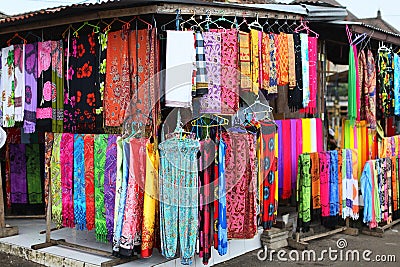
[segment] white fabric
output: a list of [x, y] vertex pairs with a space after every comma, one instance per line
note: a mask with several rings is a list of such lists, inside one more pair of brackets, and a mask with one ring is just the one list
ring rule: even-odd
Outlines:
[[310, 120], [311, 128], [311, 152], [316, 152], [318, 151], [317, 144], [317, 135], [316, 120], [315, 118], [311, 118]]
[[7, 134], [6, 133], [2, 127], [0, 127], [0, 147], [1, 149], [4, 145], [6, 141]]
[[[15, 61], [14, 60], [15, 70], [15, 121], [23, 121], [24, 114], [25, 92], [25, 44], [22, 44], [21, 58], [22, 62], [19, 66], [17, 66]], [[17, 103], [17, 99], [20, 104], [18, 106]], [[22, 69], [18, 67], [21, 65]]]
[[14, 48], [13, 45], [2, 49], [2, 86], [4, 91], [2, 96], [3, 106], [3, 127], [12, 127], [15, 125], [14, 112], [15, 114], [14, 105], [14, 90], [13, 86], [14, 80], [14, 66], [12, 63], [9, 67], [7, 59], [9, 53], [12, 57]]
[[300, 34], [301, 45], [301, 49], [302, 67], [302, 72], [303, 92], [303, 106], [305, 109], [308, 105], [310, 101], [310, 94], [309, 77], [310, 73], [309, 72], [309, 67], [308, 46], [308, 35], [304, 33]]
[[194, 35], [193, 31], [167, 31], [166, 58], [166, 75], [165, 98], [166, 106], [173, 107], [183, 107], [187, 108], [192, 106], [192, 82], [193, 72], [196, 68], [196, 53], [194, 43]]

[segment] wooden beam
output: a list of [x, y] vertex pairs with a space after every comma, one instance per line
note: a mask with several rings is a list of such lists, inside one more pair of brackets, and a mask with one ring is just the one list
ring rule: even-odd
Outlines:
[[88, 246], [84, 246], [77, 244], [71, 243], [64, 240], [51, 240], [51, 243], [54, 243], [55, 245], [59, 245], [63, 246], [68, 247], [82, 251], [97, 255], [99, 255], [107, 257], [112, 257], [111, 252], [99, 249], [87, 247]]
[[111, 267], [123, 264], [137, 259], [136, 255], [135, 257], [125, 258], [118, 258], [114, 259], [101, 263], [101, 267]]
[[363, 33], [365, 33], [371, 36], [371, 38], [380, 41], [382, 41], [390, 43], [397, 45], [400, 45], [400, 37], [393, 35], [389, 33], [385, 33], [378, 30], [375, 30], [365, 26], [359, 25], [352, 25], [351, 27], [354, 32], [362, 34]]
[[305, 242], [316, 239], [327, 236], [342, 232], [348, 228], [345, 227], [341, 227], [330, 231], [318, 234], [312, 236], [306, 237], [300, 239], [301, 242]]
[[378, 232], [379, 232], [383, 233], [386, 229], [390, 228], [395, 225], [399, 223], [400, 223], [400, 219], [398, 219], [393, 221], [389, 224], [387, 224], [381, 227], [377, 227], [376, 230]]
[[0, 228], [4, 228], [5, 226], [5, 219], [4, 206], [3, 189], [1, 175], [1, 165], [0, 168]]
[[45, 219], [46, 217], [46, 215], [6, 215], [5, 218], [8, 219]]

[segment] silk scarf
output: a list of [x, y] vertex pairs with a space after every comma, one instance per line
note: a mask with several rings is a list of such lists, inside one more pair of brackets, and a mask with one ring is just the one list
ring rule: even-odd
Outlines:
[[225, 177], [226, 155], [226, 145], [222, 139], [220, 139], [218, 145], [218, 232], [218, 252], [220, 256], [226, 255], [228, 249], [227, 226], [226, 207], [227, 209], [226, 202], [226, 181]]
[[84, 153], [84, 136], [80, 134], [75, 134], [74, 137], [74, 217], [76, 225], [78, 230], [86, 230], [86, 205], [85, 182], [85, 169], [84, 162], [85, 164]]
[[354, 53], [355, 67], [355, 71], [356, 81], [355, 79], [356, 85], [356, 113], [357, 115], [356, 120], [359, 121], [360, 119], [360, 99], [361, 101], [360, 88], [359, 69], [359, 65], [358, 50], [356, 45], [353, 45]]
[[23, 204], [27, 203], [27, 190], [26, 169], [25, 148], [25, 144], [9, 144], [9, 159], [11, 163], [10, 166], [11, 195], [11, 203], [16, 204]]
[[300, 34], [301, 50], [302, 68], [302, 72], [303, 92], [303, 108], [309, 107], [308, 106], [308, 105], [310, 101], [310, 94], [309, 77], [310, 79], [309, 70], [309, 58], [308, 39], [308, 35], [303, 33]]
[[45, 163], [44, 170], [45, 181], [44, 182], [45, 202], [45, 210], [47, 213], [47, 209], [49, 197], [49, 191], [50, 193], [49, 187], [51, 176], [51, 161], [52, 153], [54, 138], [54, 134], [46, 131], [45, 136], [45, 154], [44, 159]]
[[[117, 171], [116, 170], [115, 193], [116, 191], [115, 198], [115, 207], [114, 218], [113, 241], [113, 251], [118, 252], [119, 250], [120, 239], [122, 227], [123, 214], [125, 205], [121, 206], [120, 201], [123, 188], [122, 189], [123, 171], [123, 160], [124, 156], [123, 147], [123, 141], [122, 137], [118, 136], [116, 141], [117, 147], [117, 161], [116, 165]], [[119, 222], [119, 218], [121, 218], [121, 222]], [[126, 191], [126, 186], [125, 189]]]
[[367, 61], [366, 86], [366, 90], [368, 93], [368, 101], [367, 112], [366, 117], [371, 129], [375, 129], [376, 127], [376, 70], [374, 57], [371, 51], [369, 50], [368, 49], [367, 56]]
[[318, 88], [317, 83], [317, 61], [318, 49], [317, 45], [318, 41], [317, 37], [314, 37], [308, 36], [308, 45], [309, 67], [309, 81], [310, 97], [309, 99], [310, 101], [306, 109], [306, 113], [311, 114], [316, 114], [317, 92]]
[[54, 138], [52, 154], [51, 163], [51, 189], [52, 219], [54, 223], [58, 226], [62, 226], [62, 201], [61, 180], [61, 176], [60, 153], [60, 145], [62, 134], [60, 133], [54, 133]]
[[14, 102], [14, 106], [15, 110], [14, 111], [15, 121], [23, 121], [24, 114], [25, 86], [25, 44], [15, 44], [14, 47]]
[[269, 86], [270, 64], [269, 43], [269, 36], [267, 33], [263, 32], [262, 31], [261, 48], [260, 50], [261, 54], [261, 61], [262, 63], [260, 67], [261, 77], [261, 81], [260, 85], [261, 89], [266, 90], [268, 93]]
[[393, 68], [394, 70], [393, 61], [393, 57], [391, 52], [384, 50], [378, 50], [378, 76], [377, 74], [378, 87], [377, 94], [381, 95], [377, 99], [377, 111], [379, 111], [376, 117], [380, 118], [389, 117], [393, 115], [393, 96], [394, 92], [393, 83]]
[[61, 138], [60, 145], [60, 166], [62, 166], [61, 171], [61, 180], [62, 202], [62, 212], [63, 226], [72, 228], [75, 224], [74, 223], [74, 212], [73, 189], [73, 183], [74, 161], [74, 156], [73, 158], [74, 150], [74, 134], [67, 133], [63, 133]]
[[26, 176], [28, 188], [28, 198], [30, 204], [38, 204], [42, 203], [42, 186], [40, 170], [40, 160], [41, 158], [39, 152], [39, 144], [26, 144], [26, 154], [27, 176]]
[[359, 60], [358, 71], [359, 75], [360, 91], [361, 102], [360, 107], [360, 119], [362, 120], [366, 120], [366, 114], [368, 106], [369, 97], [368, 96], [368, 90], [366, 85], [367, 77], [367, 65], [366, 56], [364, 50], [361, 50], [359, 54]]
[[23, 128], [25, 133], [31, 133], [35, 132], [36, 118], [37, 94], [37, 72], [38, 58], [37, 43], [33, 43], [25, 45], [25, 89], [24, 120], [24, 124]]
[[116, 145], [117, 135], [109, 135], [107, 142], [106, 157], [104, 171], [104, 200], [106, 221], [107, 233], [107, 239], [111, 242], [113, 238], [114, 222], [115, 201], [116, 187], [117, 160], [117, 143]]
[[95, 90], [95, 95], [96, 105], [95, 103], [96, 111], [95, 109], [96, 117], [96, 129], [100, 132], [102, 132], [104, 125], [104, 106], [103, 108], [104, 100], [104, 96], [106, 77], [107, 52], [108, 31], [98, 34], [98, 69], [99, 73], [98, 74], [98, 78], [99, 90]]
[[291, 178], [292, 180], [291, 174], [291, 170], [292, 170], [290, 166], [291, 162], [291, 157], [288, 155], [291, 155], [291, 140], [290, 136], [291, 132], [291, 124], [290, 120], [282, 120], [282, 140], [286, 140], [281, 142], [283, 143], [284, 142], [282, 154], [283, 158], [283, 164], [284, 168], [282, 168], [283, 172], [281, 173], [283, 182], [282, 199], [286, 199], [290, 198], [291, 194]]
[[15, 87], [14, 80], [14, 45], [2, 49], [2, 64], [4, 65], [2, 69], [1, 83], [3, 88], [3, 95], [2, 99], [3, 103], [3, 127], [12, 127], [15, 125], [14, 108], [14, 85]]
[[86, 134], [84, 137], [84, 159], [85, 165], [84, 163], [85, 175], [85, 186], [86, 208], [86, 218], [87, 230], [89, 231], [93, 229], [95, 225], [95, 209], [94, 186], [94, 136], [91, 134]]
[[289, 65], [288, 74], [289, 90], [293, 90], [296, 85], [296, 79], [295, 60], [295, 50], [294, 43], [293, 34], [287, 34], [288, 40], [288, 67]]
[[356, 102], [356, 68], [355, 61], [354, 46], [350, 46], [349, 51], [349, 62], [348, 83], [348, 120], [349, 118], [351, 124], [353, 124], [357, 117]]
[[339, 202], [338, 195], [339, 197], [338, 186], [338, 152], [337, 150], [329, 151], [330, 155], [330, 160], [329, 181], [329, 203], [330, 205], [329, 210], [329, 214], [330, 216], [334, 216], [338, 215], [339, 211]]
[[394, 114], [396, 115], [400, 115], [400, 58], [398, 54], [394, 53]]
[[77, 38], [72, 35], [69, 30], [68, 35], [64, 41], [64, 45], [66, 48], [66, 54], [64, 58], [65, 74], [64, 102], [63, 129], [65, 130], [62, 132], [75, 133], [76, 131], [76, 116], [75, 112], [76, 100], [76, 96], [75, 87], [71, 86], [71, 82], [73, 78], [75, 73], [74, 66], [76, 65], [77, 49], [76, 42], [77, 44]]

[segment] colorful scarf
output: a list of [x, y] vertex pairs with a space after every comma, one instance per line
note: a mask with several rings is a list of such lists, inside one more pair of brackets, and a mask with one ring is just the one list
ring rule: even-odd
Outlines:
[[329, 181], [329, 201], [330, 205], [329, 210], [329, 214], [330, 216], [334, 216], [338, 215], [339, 211], [339, 202], [338, 195], [339, 197], [338, 188], [338, 150], [328, 152], [330, 153], [330, 160]]
[[379, 113], [377, 114], [378, 118], [389, 117], [393, 115], [393, 102], [394, 98], [393, 75], [393, 71], [394, 67], [393, 62], [393, 57], [390, 51], [383, 50], [378, 50], [378, 72], [377, 79], [378, 83], [377, 94], [381, 95], [377, 99], [377, 110]]
[[3, 94], [2, 101], [3, 99], [3, 127], [12, 127], [15, 125], [14, 108], [14, 85], [15, 87], [14, 80], [14, 46], [12, 45], [2, 49], [2, 63], [5, 67], [2, 68], [2, 77], [1, 75], [2, 80]]
[[385, 173], [387, 182], [387, 190], [388, 215], [388, 223], [391, 223], [392, 221], [393, 210], [392, 201], [393, 200], [392, 195], [392, 176], [391, 178], [392, 170], [392, 162], [390, 158], [386, 158], [386, 169]]
[[295, 60], [295, 54], [294, 39], [293, 34], [287, 34], [288, 42], [288, 67], [289, 65], [288, 74], [289, 90], [293, 90], [296, 85], [296, 79]]
[[370, 228], [374, 228], [378, 226], [378, 223], [382, 222], [381, 221], [381, 216], [380, 195], [380, 188], [379, 183], [380, 179], [379, 175], [380, 171], [380, 160], [372, 161], [374, 162], [374, 166], [373, 185], [372, 183], [373, 189], [373, 208], [375, 216], [374, 215], [370, 224]]
[[209, 82], [208, 85], [208, 94], [203, 96], [201, 99], [201, 106], [200, 111], [203, 113], [221, 113], [221, 33], [215, 32], [204, 32], [203, 35], [205, 46], [206, 65]]
[[330, 167], [330, 156], [329, 152], [320, 152], [319, 155], [319, 162], [320, 184], [320, 196], [322, 212], [322, 217], [326, 217], [330, 216], [330, 205], [329, 201], [330, 195], [329, 191]]
[[293, 189], [295, 190], [296, 188], [297, 174], [298, 161], [297, 146], [298, 139], [297, 141], [297, 126], [296, 121], [297, 120], [294, 119], [290, 120], [291, 124], [291, 135], [290, 133], [291, 141], [291, 175], [292, 191]]
[[107, 237], [108, 235], [106, 221], [106, 214], [104, 196], [104, 183], [105, 173], [106, 153], [108, 141], [108, 135], [104, 134], [95, 135], [94, 142], [94, 151], [95, 149], [94, 158], [94, 173], [95, 177], [94, 181], [95, 189], [95, 224], [96, 240], [103, 242], [107, 242]]
[[[0, 93], [2, 96], [4, 91], [5, 92], [4, 88], [2, 84], [2, 80], [1, 73], [3, 68], [2, 63], [2, 51], [0, 48]], [[1, 98], [0, 103], [0, 126], [3, 126], [3, 102]]]
[[[120, 239], [122, 227], [123, 214], [124, 210], [124, 206], [120, 206], [120, 202], [122, 190], [123, 168], [123, 159], [124, 155], [123, 148], [123, 141], [122, 137], [118, 136], [116, 141], [117, 145], [117, 161], [116, 165], [117, 171], [116, 170], [115, 190], [116, 194], [115, 195], [115, 207], [114, 218], [113, 241], [113, 251], [118, 252], [119, 250]], [[118, 226], [119, 218], [122, 218], [120, 223]]]
[[76, 131], [76, 116], [75, 112], [76, 100], [76, 96], [75, 87], [71, 86], [71, 82], [74, 76], [75, 72], [74, 67], [76, 62], [77, 52], [77, 41], [76, 37], [71, 36], [69, 31], [68, 37], [64, 40], [66, 49], [66, 54], [64, 58], [65, 74], [64, 102], [64, 109], [63, 124], [64, 132], [75, 133]]
[[155, 235], [156, 215], [157, 203], [156, 199], [158, 198], [158, 174], [159, 158], [158, 151], [156, 148], [156, 144], [148, 143], [146, 151], [147, 156], [146, 159], [146, 173], [144, 193], [143, 210], [142, 238], [141, 251], [141, 258], [149, 258], [152, 254], [152, 250], [155, 245]]
[[317, 82], [317, 61], [318, 49], [317, 45], [318, 41], [317, 37], [314, 37], [308, 36], [308, 45], [309, 67], [309, 81], [310, 97], [309, 99], [310, 101], [306, 109], [306, 113], [311, 114], [315, 114], [316, 112], [317, 94], [318, 87]]
[[282, 175], [283, 184], [282, 198], [285, 199], [289, 199], [291, 196], [291, 190], [292, 186], [291, 185], [292, 181], [291, 172], [292, 170], [290, 166], [291, 162], [291, 157], [288, 155], [291, 155], [291, 140], [290, 136], [291, 132], [291, 121], [289, 120], [283, 120], [282, 123], [282, 143], [285, 139], [284, 143], [283, 148], [282, 154], [283, 153], [283, 161], [282, 161], [284, 168], [282, 168], [283, 172], [279, 174]]
[[396, 115], [400, 115], [400, 58], [398, 54], [394, 53], [394, 114]]
[[270, 65], [269, 44], [269, 36], [267, 33], [263, 32], [262, 31], [261, 48], [260, 50], [261, 54], [261, 61], [262, 63], [260, 67], [260, 71], [261, 81], [260, 85], [261, 89], [266, 90], [267, 90], [268, 93], [269, 85]]
[[104, 170], [104, 200], [106, 221], [107, 231], [107, 239], [111, 242], [113, 238], [114, 222], [115, 197], [116, 191], [116, 187], [117, 157], [117, 143], [116, 145], [117, 135], [109, 135], [108, 140], [106, 152], [106, 157]]
[[272, 33], [271, 33], [267, 36], [269, 36], [269, 54], [270, 58], [269, 63], [270, 61], [269, 77], [269, 81], [268, 94], [276, 94], [278, 93], [277, 86], [278, 81], [277, 72], [277, 55], [276, 51], [277, 48], [275, 44], [275, 39], [276, 35]]
[[9, 152], [10, 170], [11, 192], [11, 203], [16, 204], [14, 203], [19, 203], [23, 204], [27, 203], [27, 190], [26, 169], [25, 148], [25, 144], [10, 144], [9, 147], [10, 148]]
[[283, 160], [284, 159], [283, 154], [283, 140], [282, 135], [283, 137], [282, 128], [283, 128], [282, 124], [283, 120], [279, 120], [281, 121], [276, 121], [277, 128], [278, 142], [277, 141], [278, 149], [278, 155], [277, 160], [278, 158], [277, 166], [278, 172], [277, 174], [278, 178], [279, 196], [281, 196], [282, 195], [283, 185]]
[[303, 92], [303, 108], [309, 107], [308, 106], [308, 105], [310, 101], [310, 91], [309, 80], [310, 76], [309, 71], [309, 60], [308, 39], [308, 35], [303, 33], [300, 34], [301, 48], [301, 52], [302, 68], [302, 72]]
[[361, 178], [361, 193], [363, 198], [364, 206], [363, 218], [363, 222], [368, 224], [373, 221], [372, 220], [373, 215], [372, 214], [373, 212], [372, 191], [373, 168], [372, 164], [374, 164], [370, 161], [369, 160], [364, 167]]
[[79, 134], [75, 134], [74, 137], [74, 216], [76, 225], [78, 230], [82, 230], [86, 229], [86, 206], [85, 183], [85, 169], [84, 165], [85, 161], [84, 156], [84, 140], [83, 135]]
[[144, 197], [144, 190], [146, 170], [146, 145], [148, 140], [144, 138], [138, 139], [134, 138], [130, 140], [130, 155], [138, 155], [134, 158], [131, 156], [129, 166], [129, 179], [127, 189], [126, 203], [125, 208], [121, 239], [121, 248], [128, 251], [131, 254], [134, 247], [140, 245], [141, 241], [142, 233], [143, 205]]
[[195, 42], [196, 48], [196, 85], [193, 89], [192, 94], [193, 97], [200, 96], [204, 95], [208, 93], [208, 79], [206, 66], [206, 62], [204, 44], [204, 40], [201, 32], [199, 31], [197, 32], [196, 33], [196, 44]]
[[343, 150], [338, 149], [338, 165], [337, 169], [338, 169], [337, 173], [338, 185], [338, 196], [339, 212], [339, 216], [343, 216], [342, 215], [343, 206], [342, 208], [343, 202]]
[[42, 197], [43, 192], [42, 191], [41, 179], [40, 168], [39, 144], [26, 144], [26, 154], [27, 176], [26, 176], [28, 187], [28, 198], [30, 204], [39, 204], [43, 202]]
[[288, 41], [288, 36], [286, 33], [280, 32], [277, 36], [278, 41], [277, 52], [276, 50], [277, 56], [277, 64], [278, 68], [277, 73], [277, 79], [278, 77], [277, 83], [279, 86], [283, 86], [288, 84], [289, 80], [289, 65], [288, 58], [289, 60]]
[[63, 73], [64, 51], [62, 39], [58, 41], [52, 41], [51, 45], [52, 45], [51, 49], [52, 63], [51, 61], [52, 67], [52, 86], [56, 87], [52, 89], [52, 108], [53, 112], [52, 117], [52, 132], [63, 132], [63, 119], [64, 113], [63, 109], [64, 101], [64, 78]]
[[226, 200], [226, 188], [225, 169], [226, 163], [225, 159], [226, 155], [226, 145], [221, 138], [218, 145], [218, 231], [217, 229], [218, 235], [218, 252], [220, 256], [226, 255], [228, 249], [227, 230], [227, 226], [226, 207], [227, 209]]
[[303, 78], [302, 80], [303, 75], [302, 70], [303, 72], [302, 61], [302, 53], [300, 35], [299, 33], [294, 33], [293, 36], [294, 43], [295, 61], [295, 66], [296, 86], [291, 90], [289, 90], [288, 104], [291, 111], [295, 111], [302, 108], [303, 106]]
[[251, 29], [250, 32], [250, 38], [251, 42], [250, 47], [251, 69], [251, 73], [252, 87], [251, 91], [255, 94], [258, 95], [259, 87], [260, 87], [259, 82], [259, 68], [260, 70], [259, 61], [259, 33], [257, 30]]
[[47, 209], [49, 197], [49, 191], [50, 193], [49, 187], [51, 176], [51, 161], [52, 153], [54, 138], [54, 134], [46, 131], [45, 136], [45, 154], [44, 159], [45, 163], [44, 170], [45, 181], [44, 182], [45, 202], [45, 210], [47, 213]]
[[355, 71], [356, 81], [355, 79], [356, 85], [356, 111], [357, 115], [356, 120], [359, 121], [360, 119], [360, 102], [361, 98], [360, 91], [361, 90], [360, 88], [359, 69], [358, 50], [356, 45], [353, 45], [354, 53], [355, 67]]
[[73, 188], [73, 182], [74, 160], [73, 156], [74, 152], [74, 134], [64, 133], [62, 136], [60, 143], [60, 166], [62, 166], [61, 171], [61, 180], [62, 202], [62, 212], [63, 226], [72, 228], [75, 224], [74, 223], [74, 211]]
[[238, 32], [235, 28], [221, 31], [222, 38], [221, 61], [222, 66], [221, 67], [221, 114], [235, 114], [239, 107], [239, 83], [237, 71], [238, 71]]
[[87, 230], [89, 231], [93, 229], [95, 225], [95, 209], [94, 186], [94, 136], [90, 134], [86, 134], [84, 137], [84, 153], [85, 185], [86, 207], [86, 218]]
[[366, 78], [366, 85], [365, 85], [368, 96], [367, 116], [366, 117], [369, 125], [371, 129], [375, 129], [376, 127], [376, 70], [374, 57], [371, 51], [369, 50], [368, 49], [367, 56], [367, 66], [366, 71], [367, 69]]
[[60, 145], [62, 134], [60, 133], [54, 133], [54, 138], [52, 154], [51, 163], [51, 189], [52, 219], [54, 223], [58, 226], [62, 226], [62, 203], [61, 180], [61, 176], [60, 153]]
[[24, 133], [31, 133], [35, 132], [36, 120], [37, 95], [37, 71], [38, 59], [37, 42], [32, 44], [27, 44], [25, 47], [25, 94], [24, 117]]
[[358, 63], [359, 61], [358, 70], [359, 78], [361, 103], [360, 104], [360, 119], [362, 120], [366, 120], [366, 113], [368, 105], [369, 97], [368, 98], [368, 93], [366, 85], [367, 77], [367, 67], [366, 58], [364, 50], [360, 50], [359, 56]]
[[350, 46], [349, 51], [349, 61], [348, 82], [348, 120], [349, 118], [351, 124], [353, 124], [357, 117], [356, 102], [356, 68], [355, 61], [354, 46]]
[[103, 107], [106, 76], [106, 69], [107, 61], [106, 59], [107, 55], [107, 51], [108, 31], [98, 34], [98, 65], [99, 71], [98, 78], [99, 90], [95, 90], [95, 95], [96, 105], [95, 103], [96, 111], [95, 109], [96, 117], [96, 129], [101, 132], [103, 128], [104, 124], [104, 111]]
[[15, 121], [23, 121], [24, 114], [25, 86], [25, 44], [18, 44], [14, 46], [14, 90], [15, 96], [14, 94]]
[[240, 77], [240, 87], [241, 93], [250, 91], [252, 86], [251, 81], [251, 69], [250, 48], [250, 34], [245, 32], [239, 31], [239, 55]]
[[315, 209], [320, 209], [321, 207], [321, 202], [320, 198], [321, 196], [320, 191], [320, 187], [319, 162], [319, 158], [318, 153], [310, 153], [310, 157], [311, 163], [310, 170], [312, 185], [311, 184], [312, 190], [312, 207], [315, 211]]
[[105, 126], [120, 126], [123, 122], [128, 105], [131, 97], [130, 92], [129, 62], [128, 49], [128, 34], [122, 30], [114, 32], [109, 32], [108, 35], [107, 45], [106, 72], [106, 83], [104, 95], [104, 106]]
[[298, 163], [299, 168], [297, 177], [298, 181], [297, 192], [298, 210], [299, 214], [298, 215], [300, 222], [300, 226], [306, 226], [311, 220], [311, 206], [310, 208], [311, 200], [311, 183], [310, 166], [311, 168], [310, 155], [308, 154], [303, 154], [299, 156]]
[[317, 151], [319, 152], [323, 151], [324, 143], [323, 126], [321, 118], [316, 118], [316, 122], [317, 140]]

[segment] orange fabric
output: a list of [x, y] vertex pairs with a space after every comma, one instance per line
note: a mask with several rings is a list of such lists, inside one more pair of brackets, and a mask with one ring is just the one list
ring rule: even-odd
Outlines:
[[278, 36], [277, 47], [277, 64], [278, 70], [277, 68], [278, 74], [277, 72], [278, 84], [280, 86], [287, 85], [289, 81], [289, 73], [288, 75], [289, 70], [288, 59], [289, 55], [288, 48], [288, 37], [286, 33], [281, 32]]
[[397, 185], [396, 181], [398, 176], [396, 174], [396, 157], [391, 157], [392, 165], [392, 171], [391, 175], [392, 183], [392, 187], [393, 205], [393, 209], [394, 211], [398, 210], [397, 190]]
[[269, 86], [269, 82], [270, 76], [269, 78], [270, 64], [269, 44], [269, 37], [267, 33], [263, 32], [262, 35], [262, 47], [261, 45], [262, 54], [261, 52], [262, 58], [262, 66], [260, 66], [260, 68], [262, 72], [262, 81], [261, 88], [265, 90], [268, 90]]
[[318, 153], [310, 153], [311, 164], [311, 168], [312, 190], [312, 207], [313, 209], [317, 209], [321, 208], [320, 193], [320, 185], [319, 164], [319, 158]]
[[295, 64], [295, 56], [294, 45], [293, 34], [287, 34], [288, 44], [288, 75], [289, 89], [293, 89], [296, 85], [296, 81]]

